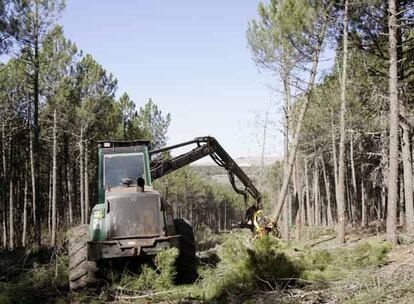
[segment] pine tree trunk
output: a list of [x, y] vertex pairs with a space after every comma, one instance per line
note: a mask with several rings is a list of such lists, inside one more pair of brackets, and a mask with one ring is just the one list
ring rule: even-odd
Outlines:
[[396, 0], [389, 0], [388, 3], [389, 18], [388, 16], [389, 42], [389, 93], [390, 107], [389, 128], [390, 132], [389, 139], [389, 161], [388, 184], [387, 224], [387, 239], [390, 243], [395, 244], [398, 242], [397, 230], [396, 230], [398, 194], [398, 144], [399, 140], [398, 136], [399, 120], [398, 78], [397, 45], [397, 19]]
[[[301, 216], [300, 223], [302, 227], [306, 224], [306, 220], [305, 203], [306, 196], [305, 189], [302, 178], [300, 178], [300, 175], [297, 170], [298, 176], [298, 190], [300, 209], [300, 214]], [[299, 165], [297, 164], [296, 164], [297, 166]]]
[[398, 208], [399, 218], [399, 225], [402, 226], [404, 225], [405, 219], [405, 211], [404, 192], [403, 179], [401, 175], [400, 174], [399, 183], [399, 204]]
[[338, 211], [337, 228], [337, 238], [338, 242], [343, 243], [345, 242], [345, 225], [346, 221], [345, 206], [346, 203], [345, 198], [345, 124], [346, 102], [346, 82], [347, 78], [348, 36], [348, 0], [345, 0], [345, 5], [343, 25], [343, 57], [342, 66], [341, 89], [341, 100], [340, 123], [340, 135], [339, 154], [338, 177], [338, 194], [337, 207]]
[[9, 248], [10, 250], [14, 250], [14, 210], [13, 191], [13, 180], [11, 176], [10, 177], [10, 183], [9, 188], [10, 192], [9, 197]]
[[333, 219], [331, 201], [330, 182], [327, 175], [326, 171], [325, 164], [323, 157], [323, 155], [321, 155], [322, 170], [326, 192], [327, 204], [327, 211], [326, 209], [327, 217], [327, 223], [328, 227], [333, 227]]
[[36, 189], [35, 175], [34, 162], [33, 145], [32, 134], [31, 130], [29, 131], [30, 139], [29, 149], [30, 159], [31, 181], [32, 191], [32, 211], [33, 223], [37, 222], [36, 221], [36, 216], [35, 218], [36, 212], [36, 201], [35, 197]]
[[7, 229], [6, 210], [6, 200], [4, 206], [2, 213], [2, 221], [3, 239], [3, 248], [6, 249], [7, 249]]
[[84, 215], [85, 207], [84, 200], [85, 196], [84, 185], [84, 152], [83, 131], [83, 127], [81, 127], [80, 137], [79, 144], [79, 161], [80, 167], [79, 172], [80, 176], [79, 180], [80, 186], [80, 206], [81, 218], [80, 220], [81, 224], [85, 224], [85, 213]]
[[34, 170], [35, 187], [33, 189], [33, 194], [35, 202], [34, 204], [36, 207], [34, 211], [35, 220], [34, 227], [34, 250], [37, 251], [41, 246], [41, 220], [42, 216], [41, 212], [42, 208], [41, 206], [40, 183], [40, 155], [39, 151], [40, 145], [40, 129], [38, 120], [39, 114], [40, 86], [40, 62], [39, 47], [40, 43], [38, 39], [40, 34], [36, 25], [39, 21], [38, 4], [39, 3], [35, 2], [35, 27], [36, 29], [34, 35], [34, 67], [33, 71], [34, 105], [33, 126], [34, 136], [33, 140]]
[[[406, 108], [409, 104], [409, 100], [405, 97], [409, 94], [402, 93], [399, 99], [400, 105], [400, 114], [404, 119], [399, 122], [402, 128], [401, 149], [401, 154], [403, 162], [403, 188], [405, 204], [405, 229], [408, 235], [414, 235], [414, 227], [413, 184], [413, 170], [411, 146], [412, 142], [410, 126], [405, 121], [407, 114]], [[396, 34], [397, 44], [398, 76], [398, 80], [404, 85], [406, 85], [404, 66], [404, 60], [405, 62], [403, 46], [406, 41], [402, 41], [409, 38], [403, 37], [401, 26], [401, 22], [398, 18], [396, 21], [397, 30]], [[400, 11], [400, 1], [397, 1], [396, 6], [396, 12]]]
[[[282, 239], [286, 241], [290, 240], [289, 239], [289, 218], [288, 220], [289, 215], [288, 204], [284, 204], [283, 206], [283, 210], [282, 223], [283, 223], [282, 230]], [[287, 200], [291, 200], [291, 196], [289, 196], [288, 195]]]
[[[48, 233], [51, 238], [52, 233], [52, 229], [51, 231], [52, 225], [52, 188], [53, 178], [53, 174], [54, 173], [50, 172], [49, 179], [49, 185], [48, 204], [48, 209], [47, 216], [48, 222], [47, 220], [48, 226]], [[52, 169], [53, 171], [53, 168]]]
[[[407, 125], [403, 124], [402, 128], [403, 132], [401, 142], [402, 149], [403, 171], [403, 177], [404, 183], [403, 187], [404, 189], [405, 206], [405, 210], [406, 220], [405, 218], [406, 232], [409, 234], [414, 234], [414, 212], [413, 199], [414, 201], [413, 192], [413, 177], [412, 156], [410, 146], [410, 131]], [[405, 111], [401, 114], [405, 115]]]
[[89, 161], [88, 144], [86, 140], [85, 145], [85, 152], [84, 150], [85, 156], [85, 171], [84, 175], [85, 179], [85, 210], [84, 214], [85, 218], [84, 217], [85, 224], [88, 223], [89, 217], [89, 208], [90, 204], [89, 193], [89, 173], [88, 169], [89, 165]]
[[73, 191], [72, 180], [70, 174], [70, 166], [67, 166], [67, 180], [68, 198], [68, 204], [69, 222], [70, 226], [74, 225], [73, 224], [73, 203], [72, 199], [73, 195], [72, 196]]
[[381, 188], [381, 202], [378, 203], [378, 220], [385, 219], [386, 213], [385, 215], [386, 205], [386, 189], [384, 185]]
[[306, 196], [306, 206], [307, 224], [308, 226], [312, 226], [313, 224], [311, 213], [310, 198], [309, 184], [308, 171], [308, 161], [306, 158], [305, 163], [305, 178]]
[[296, 238], [298, 240], [300, 239], [301, 221], [301, 211], [302, 213], [300, 199], [298, 194], [299, 190], [297, 170], [297, 160], [295, 160], [293, 171], [293, 205], [294, 205], [296, 209], [296, 213], [294, 218], [295, 222]]
[[[283, 173], [286, 174], [288, 170], [289, 152], [289, 122], [290, 100], [290, 85], [286, 75], [283, 82], [284, 84], [284, 111], [285, 115], [284, 120], [284, 167]], [[285, 241], [289, 239], [289, 217], [291, 206], [291, 195], [288, 195], [289, 196], [284, 198], [283, 206], [284, 204], [283, 211], [283, 222], [282, 237]], [[290, 190], [288, 188], [287, 190], [290, 194]], [[285, 200], [289, 201], [286, 204]]]
[[387, 149], [387, 145], [386, 140], [387, 142], [386, 133], [382, 131], [380, 140], [381, 142], [381, 151], [382, 155], [381, 162], [382, 172], [382, 176], [383, 182], [381, 188], [381, 201], [378, 205], [379, 215], [379, 220], [385, 220], [386, 218], [387, 195], [387, 189], [388, 181], [389, 177], [388, 172], [389, 163]]
[[22, 246], [25, 247], [27, 242], [27, 215], [28, 195], [28, 190], [27, 171], [27, 165], [26, 163], [26, 168], [24, 176], [24, 192], [23, 211], [23, 219], [22, 238]]
[[4, 189], [2, 189], [3, 206], [2, 211], [2, 219], [3, 241], [3, 248], [7, 250], [7, 231], [6, 208], [7, 204], [6, 197], [6, 179], [7, 175], [6, 154], [6, 145], [5, 128], [5, 124], [3, 120], [2, 127], [2, 159], [3, 175], [3, 179], [2, 184], [3, 182]]
[[57, 184], [57, 113], [55, 108], [54, 112], [54, 116], [53, 137], [53, 148], [52, 181], [52, 240], [51, 242], [53, 247], [57, 246], [56, 245], [56, 223], [57, 221], [56, 216]]
[[314, 189], [313, 188], [314, 195], [314, 220], [315, 226], [319, 227], [320, 225], [320, 204], [318, 192], [319, 192], [318, 188], [319, 184], [318, 172], [318, 168], [316, 158], [315, 161], [315, 167], [313, 171], [313, 175]]
[[224, 204], [224, 230], [227, 230], [227, 201], [225, 201]]
[[326, 28], [326, 21], [325, 19], [319, 38], [319, 45], [316, 46], [313, 56], [312, 65], [310, 72], [310, 76], [304, 96], [304, 101], [301, 107], [298, 118], [293, 140], [292, 148], [289, 152], [289, 157], [287, 167], [287, 169], [284, 173], [282, 186], [279, 195], [277, 203], [272, 213], [273, 218], [277, 221], [279, 219], [285, 200], [286, 196], [288, 192], [288, 188], [292, 173], [294, 161], [295, 161], [297, 148], [299, 144], [303, 122], [313, 90], [318, 65], [319, 61], [319, 57], [323, 41]]
[[354, 213], [354, 217], [353, 217], [355, 221], [359, 218], [358, 217], [355, 211], [358, 210], [356, 205], [358, 196], [357, 185], [355, 167], [354, 158], [354, 154], [353, 131], [351, 131], [350, 140], [350, 153], [351, 169], [352, 181], [353, 191], [353, 195], [351, 201], [350, 199], [350, 203], [352, 203]]
[[363, 167], [361, 165], [361, 224], [364, 229], [367, 225], [367, 214], [366, 197], [366, 193], [364, 181]]
[[337, 157], [336, 144], [336, 140], [334, 124], [334, 116], [332, 108], [331, 110], [331, 121], [332, 141], [332, 157], [333, 161], [334, 179], [335, 196], [335, 200], [337, 203], [339, 199], [338, 188], [338, 164]]
[[262, 189], [264, 176], [264, 161], [266, 145], [267, 127], [269, 111], [270, 106], [266, 111], [265, 116], [263, 131], [262, 146], [261, 156], [261, 160], [259, 176], [259, 189]]

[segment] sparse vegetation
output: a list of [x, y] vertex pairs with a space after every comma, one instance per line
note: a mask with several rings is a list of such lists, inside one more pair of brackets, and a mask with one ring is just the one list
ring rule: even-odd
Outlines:
[[174, 263], [178, 255], [178, 251], [175, 247], [158, 254], [155, 259], [155, 267], [152, 267], [146, 264], [142, 265], [139, 275], [135, 275], [131, 273], [127, 273], [122, 276], [120, 284], [122, 288], [135, 291], [143, 291], [148, 292], [164, 290], [173, 288], [173, 283], [176, 276], [176, 272]]
[[364, 241], [348, 248], [322, 249], [317, 249], [305, 251], [305, 269], [301, 278], [311, 281], [315, 281], [320, 280], [324, 281], [335, 280], [343, 278], [351, 272], [362, 268], [366, 269], [380, 266], [387, 261], [387, 254], [391, 247], [385, 242]]
[[[67, 260], [63, 251], [57, 252], [43, 250], [35, 255], [21, 252], [17, 255], [1, 255], [0, 303], [33, 303], [41, 302], [64, 303], [71, 299], [84, 303], [103, 303], [112, 299], [121, 303], [141, 300], [152, 302], [191, 300], [198, 302], [227, 302], [234, 299], [238, 302], [254, 303], [258, 297], [268, 299], [269, 303], [311, 303], [316, 299], [329, 299], [337, 303], [372, 303], [385, 302], [389, 299], [399, 299], [400, 303], [408, 303], [413, 294], [414, 280], [412, 275], [414, 268], [409, 259], [410, 245], [400, 248], [393, 248], [386, 242], [376, 239], [361, 240], [351, 243], [347, 246], [321, 243], [315, 246], [303, 245], [292, 242], [284, 242], [274, 237], [268, 236], [258, 239], [252, 239], [248, 231], [241, 231], [211, 237], [218, 243], [208, 253], [215, 256], [216, 263], [201, 263], [199, 268], [200, 278], [192, 285], [175, 285], [174, 280], [176, 273], [174, 264], [178, 253], [178, 249], [170, 249], [163, 252], [156, 257], [153, 264], [141, 265], [137, 271], [124, 271], [121, 276], [110, 285], [102, 284], [98, 289], [69, 294], [67, 282]], [[327, 234], [323, 233], [319, 239], [325, 239]], [[394, 261], [388, 260], [390, 253]]]
[[55, 303], [59, 303], [58, 298], [62, 299], [61, 303], [64, 303], [68, 289], [67, 264], [67, 257], [59, 251], [54, 251], [42, 249], [35, 254], [21, 250], [11, 253], [3, 253], [0, 257], [1, 264], [0, 271], [0, 303], [4, 304], [13, 303], [48, 303], [49, 300]]

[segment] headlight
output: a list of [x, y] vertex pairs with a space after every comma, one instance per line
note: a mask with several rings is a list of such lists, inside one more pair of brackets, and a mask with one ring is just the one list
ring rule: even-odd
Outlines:
[[96, 219], [100, 219], [103, 218], [103, 210], [97, 210], [94, 212], [94, 216], [92, 216]]

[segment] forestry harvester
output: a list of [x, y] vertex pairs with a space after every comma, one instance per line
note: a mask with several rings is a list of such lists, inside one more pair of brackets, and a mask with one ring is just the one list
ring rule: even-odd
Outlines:
[[[196, 277], [196, 254], [193, 231], [190, 223], [183, 219], [174, 219], [171, 205], [160, 197], [160, 193], [152, 189], [152, 181], [209, 155], [218, 165], [226, 169], [231, 185], [236, 192], [244, 196], [247, 210], [245, 218], [242, 222], [242, 227], [248, 227], [256, 234], [263, 234], [276, 228], [274, 223], [261, 215], [261, 195], [250, 179], [216, 140], [212, 137], [199, 137], [190, 141], [156, 150], [149, 151], [149, 141], [99, 141], [98, 148], [99, 169], [98, 173], [99, 187], [99, 202], [93, 207], [89, 224], [72, 228], [68, 234], [69, 276], [71, 290], [77, 290], [97, 281], [97, 262], [103, 260], [149, 256], [171, 247], [178, 247], [179, 253], [176, 263], [179, 280], [184, 283], [192, 282]], [[189, 145], [196, 145], [190, 151], [175, 157], [162, 158], [163, 153]], [[254, 198], [255, 203], [247, 209], [248, 194]], [[239, 189], [235, 182], [236, 177], [245, 188]]]

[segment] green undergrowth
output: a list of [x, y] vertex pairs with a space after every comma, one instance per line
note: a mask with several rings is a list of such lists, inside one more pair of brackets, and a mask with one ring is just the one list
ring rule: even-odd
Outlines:
[[[175, 262], [179, 251], [173, 248], [159, 253], [153, 263], [140, 265], [135, 271], [123, 271], [118, 281], [93, 291], [89, 290], [68, 295], [67, 259], [65, 255], [48, 250], [39, 251], [36, 255], [18, 252], [0, 254], [0, 303], [63, 303], [70, 298], [82, 303], [100, 303], [121, 296], [143, 296], [142, 301], [175, 301], [198, 300], [210, 302], [227, 302], [231, 297], [268, 291], [285, 290], [292, 287], [307, 290], [327, 289], [349, 280], [351, 285], [358, 279], [358, 288], [353, 291], [355, 297], [340, 296], [350, 303], [376, 303], [368, 300], [380, 297], [386, 292], [392, 293], [395, 286], [388, 286], [386, 280], [372, 280], [364, 281], [364, 275], [374, 271], [387, 262], [389, 252], [391, 248], [387, 243], [379, 241], [361, 241], [343, 246], [335, 246], [319, 248], [284, 242], [271, 235], [252, 240], [251, 235], [239, 232], [220, 235], [220, 245], [209, 251], [216, 263], [201, 263], [198, 270], [199, 278], [193, 285], [174, 285], [176, 277]], [[412, 282], [398, 286], [398, 293], [412, 296]]]
[[174, 287], [174, 281], [176, 276], [176, 272], [174, 263], [178, 255], [178, 249], [172, 248], [158, 253], [155, 259], [155, 268], [147, 264], [142, 265], [140, 272], [138, 275], [130, 273], [125, 273], [122, 277], [120, 283], [121, 287], [129, 290], [140, 291], [153, 291], [170, 289]]
[[247, 292], [258, 289], [268, 290], [280, 286], [284, 286], [294, 279], [299, 277], [303, 270], [303, 265], [300, 259], [286, 244], [271, 236], [265, 236], [265, 237], [251, 241], [236, 238], [230, 239], [221, 246], [218, 251], [219, 263], [214, 267], [206, 267], [201, 273], [201, 281], [198, 283], [204, 292], [207, 299], [212, 299], [224, 296], [230, 292], [241, 291]]
[[312, 281], [327, 281], [341, 279], [354, 271], [361, 269], [368, 269], [382, 265], [388, 260], [388, 253], [391, 249], [390, 245], [384, 242], [376, 241], [364, 241], [358, 243], [353, 246], [345, 247], [339, 247], [331, 249], [309, 249], [304, 251], [304, 256], [305, 270], [304, 270], [301, 278]]
[[12, 252], [4, 252], [0, 254], [0, 303], [4, 304], [13, 303], [60, 303], [65, 303], [65, 298], [68, 291], [67, 257], [64, 255], [52, 250], [42, 248], [35, 254], [21, 250], [16, 250]]
[[199, 268], [200, 277], [195, 284], [182, 286], [174, 286], [168, 278], [174, 273], [171, 268], [173, 264], [170, 254], [160, 255], [156, 262], [157, 269], [144, 268], [141, 274], [134, 278], [128, 275], [124, 279], [125, 285], [137, 291], [152, 291], [155, 296], [149, 297], [153, 300], [196, 299], [209, 301], [213, 300], [224, 301], [235, 294], [244, 294], [252, 292], [277, 290], [285, 289], [290, 287], [325, 288], [320, 282], [334, 281], [345, 278], [355, 271], [363, 269], [373, 269], [384, 264], [387, 260], [387, 254], [391, 247], [383, 242], [367, 241], [344, 247], [338, 247], [330, 249], [322, 249], [303, 247], [284, 242], [272, 236], [266, 236], [259, 239], [252, 240], [243, 234], [234, 234], [225, 239], [215, 252], [219, 263], [215, 265], [204, 265]]

